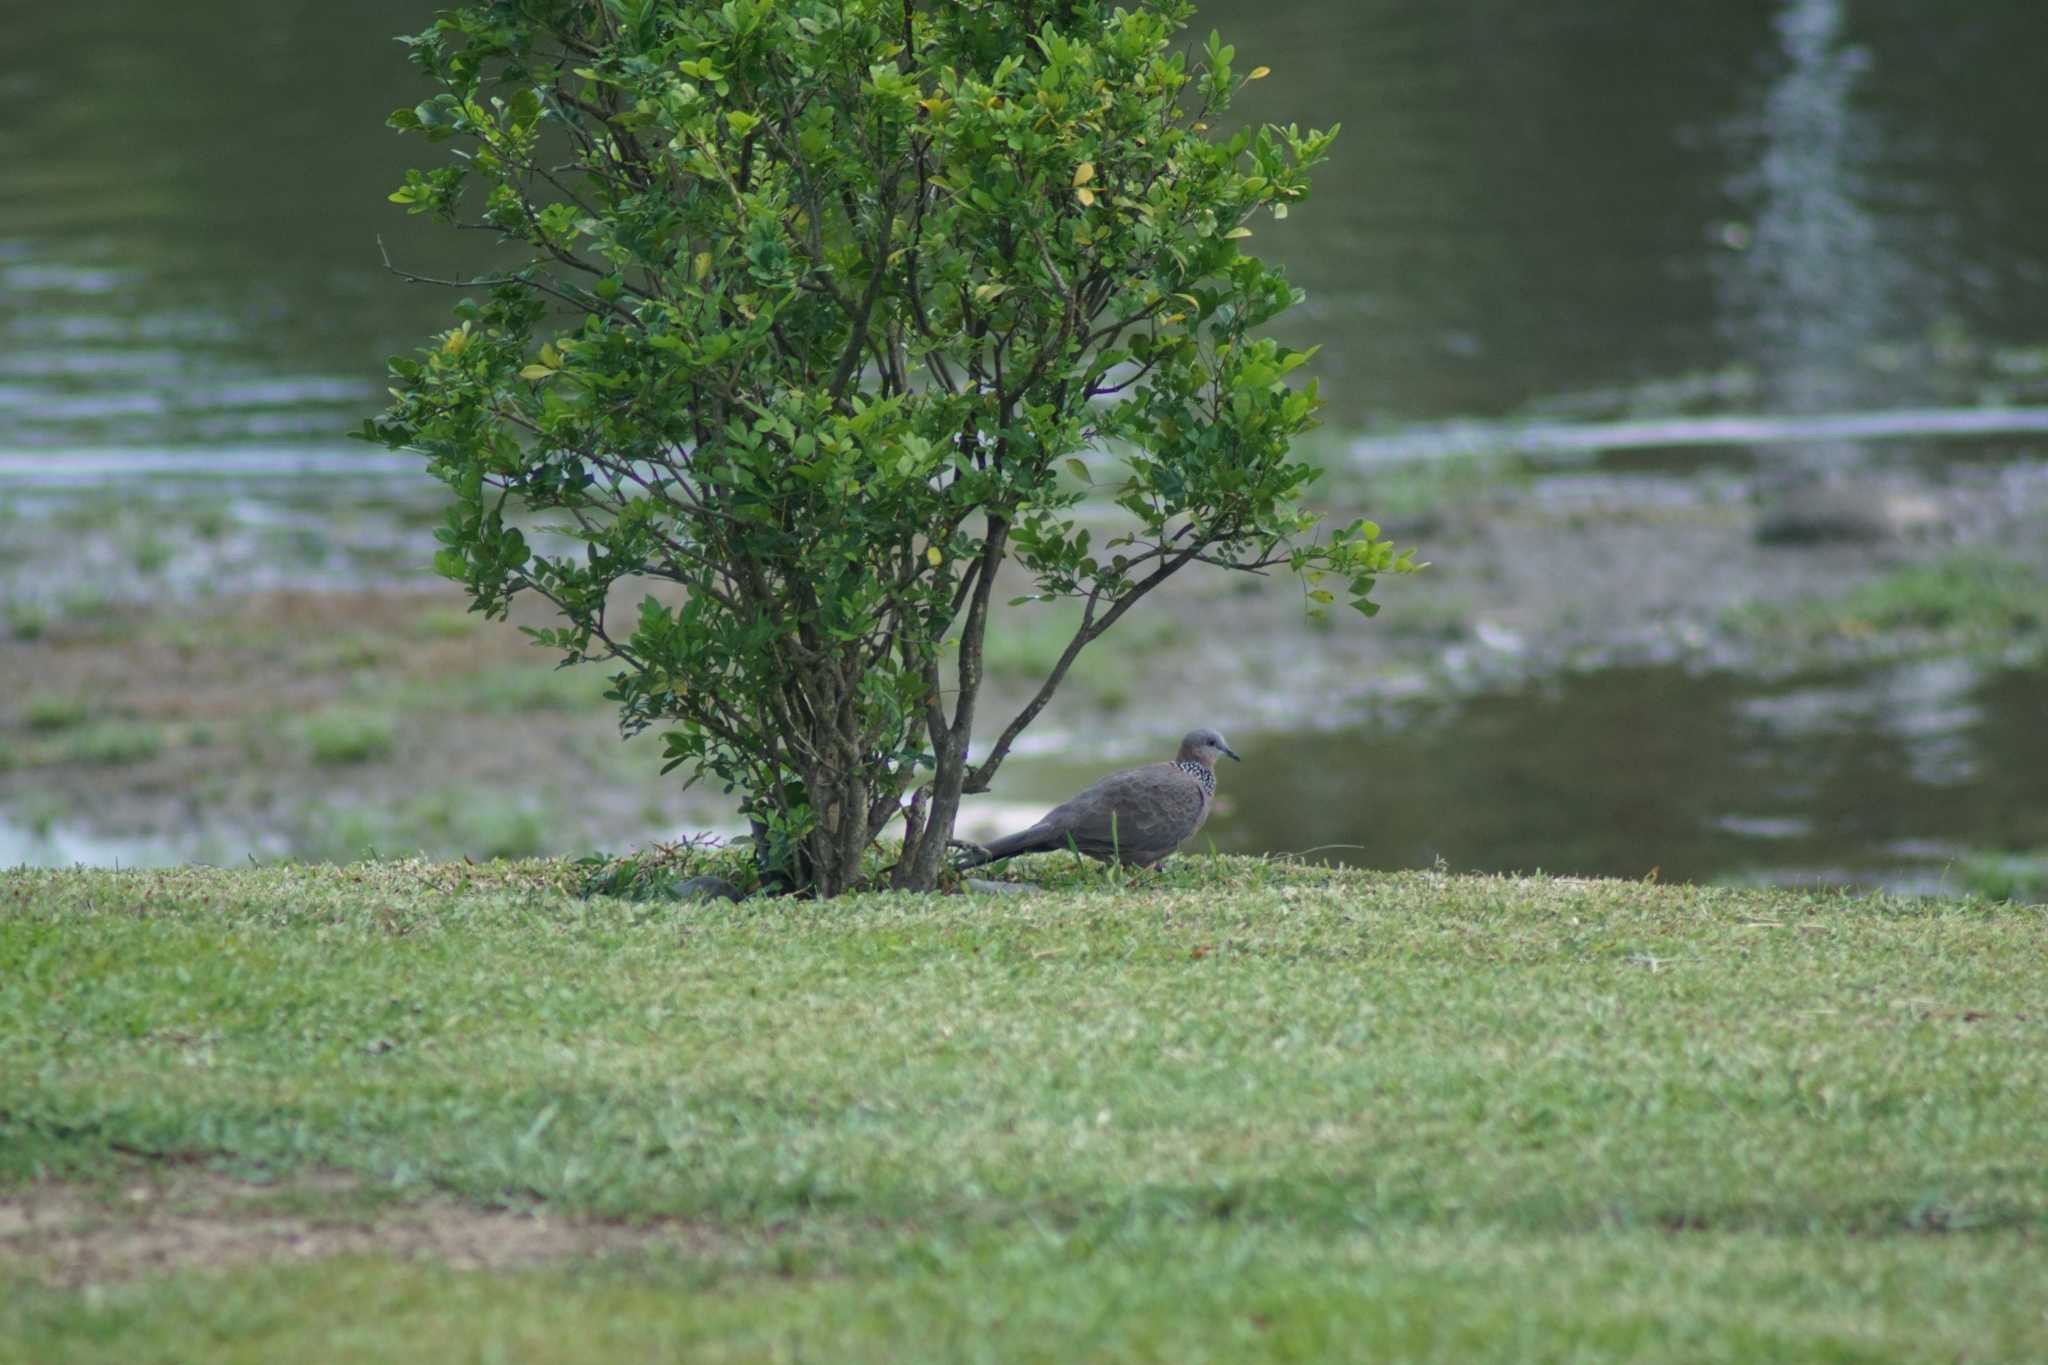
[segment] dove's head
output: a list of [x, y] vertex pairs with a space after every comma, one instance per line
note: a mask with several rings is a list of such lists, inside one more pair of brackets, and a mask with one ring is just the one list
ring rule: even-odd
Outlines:
[[1182, 740], [1177, 758], [1181, 761], [1191, 760], [1212, 768], [1221, 755], [1241, 762], [1240, 756], [1232, 750], [1219, 732], [1209, 727], [1190, 731]]

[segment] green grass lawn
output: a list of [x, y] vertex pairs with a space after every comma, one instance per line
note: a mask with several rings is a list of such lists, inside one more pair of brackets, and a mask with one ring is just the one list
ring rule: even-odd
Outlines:
[[[1199, 857], [1132, 885], [1052, 859], [1024, 869], [1055, 883], [1048, 894], [707, 905], [575, 899], [565, 864], [372, 866], [146, 873], [7, 873], [0, 880], [0, 1357], [25, 1360], [1331, 1360], [1999, 1361], [2048, 1358], [2048, 909], [1597, 882], [1382, 875]], [[137, 1192], [202, 1179], [252, 1192], [246, 1211], [206, 1214], [219, 1242], [106, 1276], [34, 1231], [33, 1210], [68, 1200], [108, 1247], [175, 1214], [176, 1197], [135, 1213]], [[433, 1217], [562, 1232], [570, 1251], [475, 1269], [419, 1252], [405, 1230]], [[233, 1232], [283, 1211], [299, 1226], [352, 1229], [336, 1255], [235, 1255]]]

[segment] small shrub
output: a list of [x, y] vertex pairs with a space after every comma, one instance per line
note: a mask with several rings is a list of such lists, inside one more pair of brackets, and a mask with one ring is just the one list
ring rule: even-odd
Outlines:
[[161, 573], [175, 557], [175, 547], [152, 529], [145, 529], [127, 548], [127, 558], [138, 574], [145, 577], [153, 577]]
[[[1378, 577], [1416, 567], [1365, 518], [1325, 529], [1302, 498], [1315, 471], [1289, 453], [1320, 402], [1300, 352], [1262, 333], [1301, 293], [1241, 244], [1301, 203], [1335, 133], [1238, 123], [1230, 106], [1268, 67], [1243, 68], [1219, 34], [1192, 38], [1188, 0], [1052, 6], [1019, 0], [955, 4], [507, 4], [468, 0], [404, 43], [438, 92], [390, 115], [391, 126], [452, 147], [444, 164], [410, 170], [389, 199], [445, 223], [495, 228], [510, 249], [431, 344], [389, 363], [394, 404], [358, 434], [419, 456], [454, 495], [434, 562], [490, 618], [532, 593], [560, 614], [527, 634], [569, 661], [608, 661], [624, 731], [662, 727], [663, 758], [733, 789], [778, 885], [828, 897], [861, 882], [883, 831], [901, 829], [893, 885], [926, 891], [938, 884], [962, 795], [983, 791], [1084, 649], [1190, 564], [1253, 573], [1283, 566], [1305, 579], [1312, 614], [1343, 602], [1370, 616]], [[1034, 694], [986, 745], [972, 742], [999, 576], [1030, 594], [1088, 604]], [[508, 499], [551, 522], [534, 541], [508, 517]], [[1092, 526], [1073, 514], [1092, 485], [1109, 500]], [[611, 612], [619, 588], [639, 599], [636, 611]]]
[[63, 530], [78, 532], [109, 532], [129, 519], [148, 515], [151, 506], [146, 500], [124, 495], [100, 492], [82, 495], [60, 503], [50, 513], [51, 520]]
[[26, 831], [29, 837], [37, 841], [47, 841], [60, 821], [67, 819], [73, 812], [63, 799], [46, 792], [32, 792], [26, 799], [12, 803], [6, 813], [8, 820], [19, 830]]
[[76, 627], [100, 627], [102, 633], [121, 618], [121, 605], [108, 591], [97, 587], [84, 587], [69, 592], [59, 600], [55, 614], [68, 625]]
[[593, 669], [545, 669], [521, 666], [494, 669], [476, 676], [470, 686], [470, 705], [477, 710], [508, 713], [569, 710], [604, 705], [605, 677]]
[[2048, 850], [2041, 850], [2030, 856], [1992, 853], [1973, 854], [1963, 860], [1959, 869], [1965, 891], [1990, 900], [2019, 903], [2048, 903]]
[[531, 857], [543, 852], [549, 825], [547, 814], [527, 803], [460, 788], [447, 788], [420, 796], [406, 805], [399, 817], [405, 847], [423, 847], [431, 851], [477, 859]]
[[224, 500], [204, 503], [191, 509], [190, 513], [193, 532], [200, 539], [209, 543], [219, 542], [237, 523], [237, 518], [231, 505]]
[[509, 801], [492, 798], [471, 798], [457, 807], [449, 821], [449, 832], [455, 850], [479, 860], [525, 858], [543, 852], [549, 826], [543, 812]]
[[54, 695], [41, 695], [30, 698], [24, 706], [20, 723], [28, 730], [41, 733], [50, 733], [73, 728], [85, 722], [89, 709], [78, 699]]
[[165, 747], [161, 729], [148, 723], [131, 721], [102, 721], [74, 730], [63, 750], [63, 758], [76, 762], [104, 765], [122, 765], [145, 761], [156, 756]]
[[419, 852], [438, 857], [466, 856], [480, 861], [529, 857], [545, 852], [550, 822], [546, 813], [523, 802], [486, 795], [470, 789], [446, 788], [421, 794], [397, 808], [376, 804], [322, 807], [314, 812], [294, 846], [294, 855], [302, 860], [343, 862], [410, 855]]
[[300, 665], [310, 671], [327, 672], [372, 668], [389, 660], [392, 653], [392, 645], [382, 637], [369, 634], [352, 634], [343, 636], [309, 653]]
[[317, 807], [308, 817], [302, 833], [293, 841], [291, 855], [300, 861], [342, 863], [401, 855], [415, 846], [393, 841], [395, 829], [383, 808], [363, 806]]
[[26, 601], [12, 601], [6, 605], [5, 616], [9, 632], [14, 638], [26, 642], [37, 640], [46, 632], [50, 621], [50, 613], [47, 607], [41, 603]]
[[316, 528], [305, 526], [270, 527], [264, 534], [265, 548], [276, 557], [302, 566], [317, 567], [327, 563], [332, 547], [327, 535]]
[[2034, 630], [2048, 622], [2048, 583], [2039, 572], [2016, 562], [1985, 554], [1959, 554], [1929, 563], [1910, 566], [1855, 589], [1843, 599], [1842, 614], [1848, 619], [1866, 622], [1875, 630], [1914, 628], [1933, 630], [1961, 629], [1972, 633], [2003, 634]]
[[472, 613], [443, 608], [437, 608], [420, 614], [410, 625], [409, 633], [418, 639], [462, 639], [474, 634], [483, 619]]
[[1449, 641], [1466, 638], [1478, 613], [1471, 600], [1459, 595], [1438, 594], [1414, 599], [1399, 617], [1390, 620], [1385, 628], [1402, 637]]
[[1469, 453], [1425, 459], [1387, 462], [1362, 467], [1351, 459], [1342, 442], [1318, 442], [1309, 457], [1327, 473], [1319, 489], [1324, 500], [1372, 506], [1376, 515], [1387, 521], [1412, 522], [1428, 518], [1455, 504], [1527, 489], [1533, 480], [1526, 463], [1507, 453]]
[[321, 765], [341, 765], [367, 762], [387, 756], [395, 745], [396, 721], [386, 712], [337, 706], [306, 717], [302, 729], [304, 741], [312, 761]]
[[1986, 553], [1967, 552], [1897, 570], [1862, 584], [1839, 597], [1779, 603], [1750, 603], [1731, 609], [1724, 620], [1730, 628], [1749, 635], [1817, 640], [1865, 637], [1912, 631], [1960, 635], [1970, 639], [1999, 641], [2048, 628], [2048, 578], [2026, 565]]

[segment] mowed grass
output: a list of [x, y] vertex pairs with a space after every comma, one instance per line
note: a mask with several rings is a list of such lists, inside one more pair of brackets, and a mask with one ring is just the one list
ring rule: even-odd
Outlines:
[[1195, 857], [1151, 881], [1075, 872], [1059, 857], [1037, 862], [1056, 889], [1032, 897], [863, 897], [836, 903], [630, 903], [565, 895], [565, 864], [389, 865], [147, 873], [9, 873], [0, 884], [0, 1208], [64, 1181], [120, 1214], [123, 1185], [170, 1162], [274, 1182], [354, 1172], [355, 1186], [293, 1194], [347, 1220], [432, 1199], [650, 1232], [647, 1249], [482, 1271], [370, 1252], [332, 1261], [183, 1264], [146, 1277], [63, 1288], [17, 1239], [0, 1262], [0, 1351], [35, 1361], [193, 1359], [1245, 1360], [2024, 1360], [2048, 1356], [2048, 1021], [2041, 907], [1592, 882], [1383, 875]]

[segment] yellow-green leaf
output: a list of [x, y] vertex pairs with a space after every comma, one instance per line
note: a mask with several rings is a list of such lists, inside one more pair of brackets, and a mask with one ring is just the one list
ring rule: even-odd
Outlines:
[[1251, 237], [1253, 233], [1249, 227], [1238, 226], [1223, 234], [1225, 239], [1238, 239]]
[[1078, 458], [1070, 457], [1064, 461], [1066, 469], [1078, 480], [1084, 483], [1092, 484], [1092, 479], [1088, 465]]
[[928, 563], [935, 568], [941, 566], [944, 561], [944, 556], [937, 546], [927, 548], [926, 555]]
[[1095, 194], [1091, 189], [1083, 187], [1076, 190], [1076, 197], [1083, 206], [1092, 206], [1095, 201]]
[[1093, 162], [1082, 162], [1076, 169], [1072, 183], [1076, 187], [1087, 185], [1095, 176], [1096, 168]]
[[1247, 77], [1247, 80], [1257, 80], [1262, 79], [1271, 74], [1271, 68], [1263, 65], [1253, 69]]
[[558, 371], [545, 365], [539, 364], [529, 364], [519, 371], [519, 378], [536, 381], [552, 377]]
[[712, 261], [711, 253], [707, 250], [698, 252], [693, 259], [692, 267], [693, 279], [700, 282], [708, 275]]

